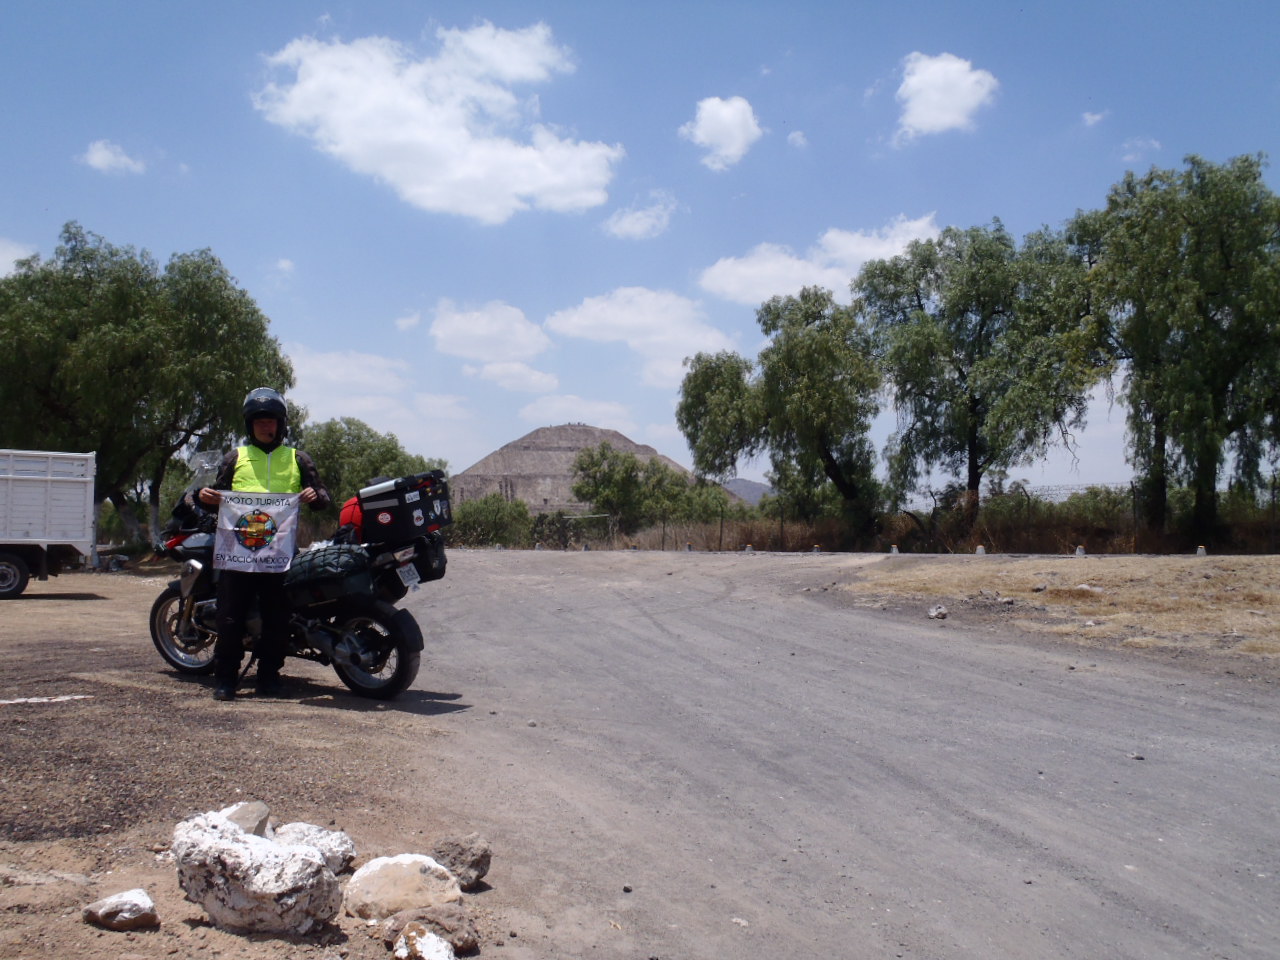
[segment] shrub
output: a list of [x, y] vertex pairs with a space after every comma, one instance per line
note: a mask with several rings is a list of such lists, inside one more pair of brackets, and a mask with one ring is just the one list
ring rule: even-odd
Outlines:
[[500, 493], [493, 493], [484, 497], [453, 505], [453, 524], [445, 528], [446, 540], [449, 545], [474, 547], [496, 545], [518, 548], [531, 546], [530, 538], [533, 522], [526, 504], [520, 500], [507, 501]]

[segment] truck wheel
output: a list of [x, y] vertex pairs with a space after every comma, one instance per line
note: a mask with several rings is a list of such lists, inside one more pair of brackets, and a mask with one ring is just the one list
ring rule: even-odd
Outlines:
[[15, 598], [23, 592], [29, 581], [29, 570], [25, 561], [19, 556], [9, 553], [0, 553], [0, 599]]

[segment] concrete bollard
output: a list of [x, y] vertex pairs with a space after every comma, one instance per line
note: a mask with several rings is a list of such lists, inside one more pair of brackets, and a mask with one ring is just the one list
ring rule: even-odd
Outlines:
[[1201, 545], [1197, 547], [1196, 556], [1206, 556], [1207, 552], [1205, 546]]
[[986, 554], [985, 547], [981, 544], [976, 547], [975, 554], [979, 556], [982, 556]]
[[754, 552], [753, 545], [749, 543], [745, 545], [743, 552], [750, 553]]
[[1077, 546], [1074, 556], [1081, 557], [1086, 555], [1085, 549], [1083, 545]]
[[890, 554], [898, 554], [899, 552], [898, 546], [895, 544], [890, 547]]

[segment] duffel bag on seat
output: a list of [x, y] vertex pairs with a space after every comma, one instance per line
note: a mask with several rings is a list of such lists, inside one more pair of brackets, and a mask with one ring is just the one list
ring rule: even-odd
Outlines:
[[285, 576], [285, 591], [292, 605], [302, 607], [358, 596], [372, 596], [373, 584], [367, 552], [358, 545], [330, 544], [304, 551], [295, 556]]

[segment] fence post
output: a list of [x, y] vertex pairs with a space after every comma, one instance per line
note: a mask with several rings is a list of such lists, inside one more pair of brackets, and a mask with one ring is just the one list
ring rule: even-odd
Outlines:
[[1274, 470], [1271, 480], [1271, 495], [1270, 502], [1271, 524], [1271, 552], [1276, 554], [1277, 550], [1276, 500], [1277, 484], [1277, 479]]
[[1134, 552], [1139, 554], [1139, 534], [1140, 530], [1139, 523], [1139, 507], [1137, 487], [1135, 483], [1131, 481], [1129, 485], [1130, 488], [1132, 512]]

